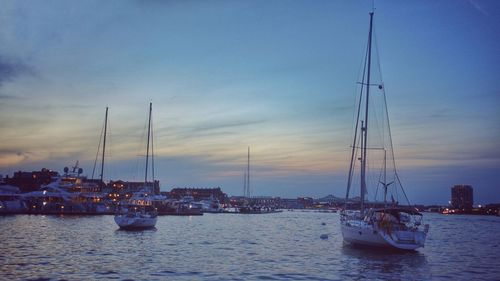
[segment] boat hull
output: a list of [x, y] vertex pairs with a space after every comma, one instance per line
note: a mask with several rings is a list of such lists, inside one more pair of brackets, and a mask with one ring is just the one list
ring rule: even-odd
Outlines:
[[391, 247], [374, 229], [367, 226], [357, 226], [346, 224], [342, 224], [341, 229], [344, 241], [351, 244], [368, 246], [377, 247]]
[[341, 229], [344, 241], [351, 244], [356, 245], [404, 250], [415, 250], [424, 246], [426, 235], [423, 231], [395, 231], [392, 233], [388, 233], [372, 226], [372, 225], [360, 223], [357, 225], [348, 222], [341, 224]]
[[0, 201], [0, 214], [18, 214], [22, 213], [26, 211], [26, 207], [24, 203], [20, 200], [10, 200], [8, 201]]
[[157, 221], [157, 217], [131, 217], [124, 215], [116, 215], [114, 219], [118, 226], [122, 229], [135, 230], [142, 229], [146, 229], [155, 227]]

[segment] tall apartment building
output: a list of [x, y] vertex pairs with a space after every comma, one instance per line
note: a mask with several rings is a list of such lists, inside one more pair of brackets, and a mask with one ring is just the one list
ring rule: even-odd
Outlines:
[[471, 210], [473, 206], [473, 190], [472, 186], [468, 185], [456, 185], [451, 188], [451, 204], [454, 209], [460, 209]]

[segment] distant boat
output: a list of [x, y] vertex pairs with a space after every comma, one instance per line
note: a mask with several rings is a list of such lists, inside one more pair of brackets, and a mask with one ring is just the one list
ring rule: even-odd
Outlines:
[[[359, 245], [408, 250], [413, 250], [424, 246], [428, 229], [428, 224], [421, 230], [422, 215], [416, 208], [412, 208], [408, 201], [408, 206], [399, 206], [391, 194], [392, 204], [387, 203], [388, 188], [392, 183], [398, 183], [407, 199], [394, 166], [393, 182], [387, 183], [387, 151], [391, 151], [392, 160], [394, 160], [388, 118], [386, 122], [388, 138], [381, 138], [386, 142], [383, 147], [369, 147], [368, 134], [369, 120], [370, 113], [369, 109], [370, 88], [377, 85], [379, 90], [383, 89], [383, 85], [371, 84], [371, 64], [373, 17], [375, 13], [371, 12], [368, 44], [368, 48], [365, 59], [365, 66], [361, 86], [360, 96], [358, 101], [357, 117], [352, 148], [344, 210], [340, 213], [341, 231], [345, 242]], [[372, 151], [376, 150], [383, 151], [383, 168], [379, 177], [379, 186], [384, 195], [383, 205], [376, 208], [367, 208], [366, 196], [367, 188], [367, 165], [368, 161], [367, 154], [368, 150]], [[360, 200], [349, 200], [349, 195], [357, 160], [360, 160]], [[384, 109], [383, 118], [388, 117], [385, 99], [385, 93], [382, 93]], [[359, 210], [347, 210], [349, 202], [354, 205], [359, 204]], [[370, 159], [371, 164], [375, 159]], [[365, 104], [361, 104], [364, 99]]]
[[117, 224], [121, 229], [132, 230], [138, 230], [151, 228], [155, 227], [157, 220], [157, 213], [156, 209], [152, 203], [149, 193], [142, 191], [133, 194], [129, 200], [121, 205], [119, 213], [115, 215], [114, 219]]
[[[145, 171], [144, 188], [139, 192], [134, 193], [132, 197], [121, 205], [118, 212], [115, 216], [114, 219], [118, 226], [122, 229], [135, 230], [146, 229], [155, 227], [157, 220], [157, 211], [153, 204], [153, 190], [148, 190], [149, 188], [147, 179], [148, 175], [149, 147], [152, 142], [151, 133], [151, 125], [152, 103], [150, 103], [149, 113], [146, 161]], [[151, 148], [152, 154], [153, 156], [153, 148]], [[154, 165], [152, 162], [152, 166], [154, 170]], [[154, 183], [154, 175], [153, 177], [153, 185]]]
[[222, 208], [220, 203], [218, 199], [213, 197], [210, 197], [210, 198], [199, 201], [199, 202], [201, 205], [202, 212], [207, 213], [219, 213], [223, 212], [223, 208]]
[[164, 197], [159, 198], [159, 196], [155, 196], [153, 203], [156, 208], [159, 215], [164, 215], [187, 216], [196, 216], [203, 215], [202, 204], [199, 202], [195, 202], [193, 196], [185, 196], [179, 200], [175, 199], [167, 199]]
[[243, 214], [262, 214], [275, 213], [279, 213], [283, 211], [281, 209], [277, 209], [273, 207], [259, 206], [243, 206], [239, 208], [238, 213]]
[[[97, 154], [92, 175], [92, 180], [83, 175], [83, 169], [79, 167], [78, 159], [73, 167], [69, 168], [65, 166], [63, 175], [52, 177], [50, 183], [41, 186], [39, 190], [28, 193], [23, 196], [28, 204], [28, 213], [35, 214], [68, 214], [83, 215], [110, 214], [114, 213], [112, 206], [106, 203], [105, 196], [102, 192], [102, 187], [104, 186], [103, 177], [104, 161], [106, 141], [108, 107], [106, 107], [103, 141], [104, 140], [102, 153], [101, 172], [101, 176], [100, 181], [94, 179], [93, 177], [97, 160]], [[99, 144], [98, 153], [100, 146], [100, 142]]]
[[89, 180], [82, 174], [84, 170], [78, 167], [79, 160], [76, 163], [71, 169], [65, 166], [63, 175], [52, 177], [50, 183], [41, 186], [39, 190], [23, 194], [23, 199], [27, 205], [27, 212], [31, 214], [75, 214], [79, 215], [94, 214], [108, 214], [112, 213], [112, 209], [105, 202], [105, 198], [98, 183], [94, 181]]
[[1, 184], [0, 187], [0, 214], [17, 214], [25, 212], [27, 208], [25, 204], [22, 199], [23, 199], [21, 194], [19, 188], [14, 186], [9, 185], [5, 185]]
[[250, 185], [250, 147], [248, 147], [247, 154], [247, 165], [246, 170], [244, 174], [244, 188], [242, 204], [237, 206], [235, 210], [225, 210], [224, 213], [247, 214], [260, 214], [282, 212], [274, 207], [266, 206], [257, 203], [256, 197], [251, 198]]

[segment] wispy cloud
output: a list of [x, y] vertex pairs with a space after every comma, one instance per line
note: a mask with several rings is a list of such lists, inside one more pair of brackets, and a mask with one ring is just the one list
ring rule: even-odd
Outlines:
[[259, 124], [266, 122], [266, 120], [264, 119], [256, 119], [252, 120], [213, 120], [201, 123], [192, 128], [192, 130], [197, 132], [202, 131], [206, 131], [223, 129], [243, 127]]
[[[0, 101], [14, 100], [18, 100], [22, 99], [22, 97], [14, 96], [15, 95], [1, 94], [0, 92]], [[1, 83], [0, 85], [1, 87]]]
[[[0, 55], [0, 87], [6, 82], [11, 81], [21, 75], [26, 74], [33, 74], [33, 69], [21, 60]], [[4, 98], [11, 96], [3, 96]]]
[[0, 152], [0, 167], [6, 167], [14, 165], [26, 160], [29, 158], [29, 154], [18, 150], [5, 149], [1, 149]]

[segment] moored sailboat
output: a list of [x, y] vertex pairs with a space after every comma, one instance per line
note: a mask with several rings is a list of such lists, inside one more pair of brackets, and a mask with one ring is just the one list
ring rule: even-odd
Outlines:
[[[341, 214], [341, 231], [345, 242], [352, 244], [406, 250], [414, 250], [424, 246], [428, 228], [426, 224], [422, 230], [422, 214], [412, 207], [403, 189], [395, 168], [391, 136], [386, 105], [385, 90], [382, 83], [378, 84], [372, 84], [371, 77], [372, 52], [373, 20], [374, 12], [371, 12], [367, 52], [365, 59], [364, 70], [360, 84], [361, 89], [357, 109], [357, 116], [355, 125], [345, 202], [345, 207]], [[368, 139], [369, 118], [370, 114], [369, 105], [371, 106], [370, 89], [374, 85], [382, 92], [384, 112], [383, 116], [388, 119], [384, 125], [388, 130], [380, 130], [389, 136], [381, 137], [382, 143], [374, 147], [374, 141]], [[383, 151], [383, 168], [375, 185], [383, 191], [383, 202], [378, 204], [375, 199], [370, 209], [366, 197], [367, 193], [368, 163], [369, 151]], [[361, 161], [359, 169], [360, 189], [359, 200], [349, 200], [349, 194], [353, 183], [357, 160]], [[408, 204], [400, 206], [391, 193], [391, 203], [387, 201], [389, 189], [396, 190], [399, 186]], [[393, 167], [392, 181], [388, 183], [387, 176], [387, 151], [391, 152]], [[356, 210], [348, 210], [349, 204], [354, 206]]]
[[[115, 215], [114, 220], [121, 229], [138, 230], [143, 229], [152, 228], [156, 225], [158, 213], [153, 204], [152, 197], [153, 190], [147, 190], [151, 187], [148, 184], [148, 171], [149, 153], [150, 143], [152, 143], [151, 132], [151, 125], [152, 103], [150, 103], [148, 126], [147, 149], [146, 157], [145, 176], [143, 189], [139, 192], [134, 193], [130, 200], [120, 206], [118, 213]], [[152, 162], [152, 166], [154, 170], [154, 165]], [[154, 151], [152, 147], [150, 151]], [[153, 184], [154, 182], [154, 175], [153, 177]]]

